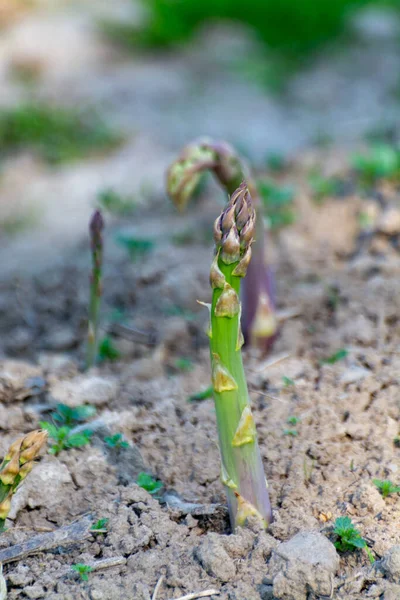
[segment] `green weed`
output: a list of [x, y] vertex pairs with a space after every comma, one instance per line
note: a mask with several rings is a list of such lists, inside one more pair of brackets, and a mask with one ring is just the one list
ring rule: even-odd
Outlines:
[[274, 230], [287, 226], [295, 222], [295, 213], [293, 207], [294, 195], [295, 193], [293, 187], [277, 185], [270, 180], [264, 179], [257, 182], [258, 191], [259, 191], [265, 213], [269, 220], [271, 229]]
[[90, 529], [90, 531], [97, 534], [101, 533], [103, 534], [108, 532], [107, 526], [108, 526], [109, 519], [107, 518], [101, 518], [103, 519], [99, 519], [96, 523], [94, 523]]
[[89, 578], [88, 575], [90, 573], [94, 570], [91, 566], [80, 563], [76, 563], [78, 564], [71, 565], [71, 569], [79, 574], [81, 581], [88, 581]]
[[132, 235], [119, 233], [116, 237], [116, 242], [127, 250], [132, 261], [136, 261], [153, 250], [155, 245], [153, 240], [146, 238], [138, 238]]
[[371, 551], [368, 547], [366, 542], [354, 525], [349, 517], [345, 516], [346, 517], [338, 517], [335, 521], [333, 534], [334, 533], [336, 537], [334, 544], [337, 549], [342, 552], [351, 551], [358, 549], [364, 549], [366, 552], [371, 563], [375, 562]]
[[134, 199], [130, 196], [126, 196], [122, 195], [112, 188], [106, 188], [98, 193], [97, 198], [97, 202], [100, 208], [116, 216], [125, 216], [130, 215], [136, 210], [136, 204]]
[[102, 338], [99, 344], [98, 351], [98, 358], [99, 362], [107, 361], [114, 361], [119, 359], [121, 355], [120, 353], [114, 345], [111, 338], [108, 335]]
[[156, 495], [162, 489], [163, 485], [162, 481], [157, 480], [147, 473], [141, 472], [138, 476], [136, 483], [145, 490], [152, 495]]
[[342, 360], [348, 356], [348, 350], [343, 348], [344, 349], [340, 349], [331, 355], [325, 358], [320, 360], [320, 365], [327, 364], [334, 364], [339, 361]]
[[190, 396], [188, 399], [189, 402], [193, 402], [202, 401], [213, 397], [213, 387], [211, 386], [202, 391], [197, 393]]
[[39, 425], [49, 433], [49, 438], [54, 442], [49, 445], [49, 454], [58, 455], [63, 450], [82, 447], [90, 443], [93, 432], [88, 430], [77, 433], [72, 433], [70, 427], [66, 426], [57, 427], [55, 424], [43, 421]]
[[373, 479], [372, 481], [373, 483], [378, 489], [381, 493], [383, 497], [383, 498], [387, 498], [389, 495], [394, 494], [400, 493], [400, 486], [398, 486], [394, 484], [389, 480], [385, 480]]
[[325, 177], [320, 173], [316, 171], [310, 173], [308, 177], [308, 182], [311, 188], [313, 200], [318, 204], [321, 204], [326, 198], [334, 196], [338, 194], [340, 184], [339, 180], [333, 177]]
[[103, 151], [113, 147], [121, 140], [93, 111], [83, 111], [61, 108], [38, 103], [36, 104], [27, 104], [13, 108], [4, 108], [0, 110], [0, 153], [4, 154], [27, 148], [38, 153], [44, 160], [52, 164], [57, 164], [81, 158], [90, 153]]
[[381, 145], [373, 145], [366, 153], [362, 153], [354, 154], [352, 158], [352, 165], [360, 177], [364, 184], [371, 185], [381, 178], [398, 178], [400, 175], [400, 150], [390, 145]]
[[119, 433], [113, 434], [115, 435], [105, 437], [104, 442], [111, 448], [127, 448], [129, 447], [129, 443], [125, 440], [123, 434]]

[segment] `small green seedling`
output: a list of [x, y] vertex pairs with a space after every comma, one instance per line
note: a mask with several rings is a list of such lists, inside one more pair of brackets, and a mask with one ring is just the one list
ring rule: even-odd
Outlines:
[[112, 188], [106, 188], [98, 193], [97, 200], [99, 206], [104, 210], [116, 216], [126, 216], [131, 214], [135, 211], [136, 205], [135, 200], [130, 196], [124, 196]]
[[129, 443], [125, 440], [123, 434], [119, 433], [104, 438], [104, 442], [111, 448], [127, 448], [129, 447]]
[[393, 440], [393, 444], [398, 448], [400, 447], [400, 436], [396, 436]]
[[189, 397], [187, 401], [192, 402], [202, 401], [213, 397], [213, 390], [212, 385], [205, 389], [205, 390], [194, 394]]
[[400, 486], [397, 486], [394, 484], [389, 480], [385, 480], [373, 479], [372, 481], [373, 483], [378, 489], [381, 493], [383, 497], [383, 498], [387, 498], [389, 495], [393, 494], [400, 493]]
[[295, 386], [295, 381], [291, 378], [286, 376], [282, 376], [282, 380], [284, 387], [288, 387]]
[[75, 407], [70, 407], [67, 405], [61, 403], [56, 405], [56, 411], [52, 416], [53, 420], [57, 422], [70, 427], [78, 423], [83, 422], [94, 416], [96, 413], [96, 407], [89, 405], [83, 405]]
[[278, 152], [269, 152], [266, 157], [266, 164], [268, 169], [275, 172], [280, 172], [284, 170], [287, 166], [287, 162], [284, 155]]
[[174, 362], [174, 367], [180, 371], [184, 372], [188, 372], [192, 371], [194, 367], [193, 362], [192, 360], [184, 357], [179, 357], [181, 358], [177, 358]]
[[359, 174], [362, 180], [365, 184], [370, 185], [379, 179], [384, 178], [397, 178], [400, 174], [400, 154], [399, 149], [389, 145], [381, 144], [372, 146], [368, 152], [364, 154], [355, 154], [352, 159], [352, 163], [354, 168]]
[[313, 199], [317, 204], [320, 204], [328, 197], [336, 196], [338, 194], [340, 182], [336, 178], [330, 177], [325, 177], [320, 173], [315, 171], [309, 174], [308, 181], [311, 188]]
[[99, 533], [104, 534], [108, 532], [108, 525], [109, 519], [107, 518], [101, 518], [103, 519], [99, 519], [96, 523], [94, 523], [90, 529], [91, 533], [101, 534]]
[[300, 421], [300, 417], [293, 416], [289, 416], [287, 419], [287, 423], [291, 425], [297, 425]]
[[49, 453], [57, 456], [62, 450], [74, 448], [82, 447], [90, 443], [93, 432], [89, 430], [82, 431], [78, 433], [72, 433], [70, 427], [66, 425], [59, 427], [51, 423], [42, 421], [40, 424], [41, 428], [48, 432], [50, 440], [53, 440], [54, 443], [49, 446]]
[[137, 484], [148, 492], [152, 495], [155, 495], [162, 489], [163, 485], [162, 481], [157, 480], [147, 473], [141, 472], [138, 476], [137, 480]]
[[298, 433], [296, 429], [284, 429], [283, 434], [287, 436], [296, 437], [298, 436]]
[[340, 349], [328, 357], [320, 360], [320, 365], [327, 364], [334, 364], [339, 361], [342, 360], [348, 356], [348, 350], [343, 348], [344, 349]]
[[88, 581], [89, 577], [87, 575], [93, 571], [93, 567], [86, 565], [82, 563], [79, 563], [71, 565], [71, 569], [79, 574], [81, 581]]
[[261, 198], [265, 213], [269, 220], [271, 229], [274, 230], [293, 224], [296, 220], [293, 208], [293, 204], [295, 192], [293, 188], [287, 186], [285, 187], [275, 184], [273, 181], [264, 179], [257, 182], [257, 188]]
[[337, 538], [333, 545], [341, 552], [353, 551], [356, 549], [364, 549], [371, 563], [374, 563], [375, 560], [371, 551], [368, 547], [365, 539], [361, 535], [354, 525], [349, 517], [345, 516], [346, 517], [338, 517], [335, 521], [333, 534], [334, 533]]
[[98, 352], [98, 358], [99, 362], [103, 362], [107, 360], [110, 361], [114, 361], [119, 359], [121, 355], [120, 353], [114, 345], [111, 338], [109, 336], [105, 336], [99, 343]]
[[138, 260], [145, 255], [152, 251], [155, 245], [153, 240], [146, 238], [138, 238], [128, 234], [119, 233], [116, 238], [116, 242], [127, 250], [132, 261]]

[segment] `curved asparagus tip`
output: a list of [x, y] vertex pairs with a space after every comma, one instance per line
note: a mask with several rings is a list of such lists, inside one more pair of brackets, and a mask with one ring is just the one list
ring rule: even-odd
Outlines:
[[102, 294], [102, 274], [103, 252], [103, 238], [104, 220], [100, 210], [96, 210], [92, 217], [89, 225], [90, 243], [92, 258], [92, 271], [90, 281], [90, 298], [88, 320], [88, 332], [87, 345], [86, 368], [90, 368], [95, 364], [97, 352], [98, 338], [98, 324], [101, 294]]
[[272, 521], [272, 515], [254, 420], [252, 415], [240, 349], [243, 342], [241, 330], [241, 308], [239, 299], [240, 285], [251, 265], [251, 249], [256, 229], [256, 215], [247, 185], [244, 181], [232, 195], [226, 208], [214, 223], [214, 234], [216, 253], [210, 272], [210, 283], [213, 290], [213, 298], [210, 313], [211, 317], [210, 340], [212, 371], [212, 380], [216, 409], [222, 466], [221, 471], [221, 478], [226, 490], [232, 527], [246, 524], [248, 519], [255, 518], [264, 528]]
[[172, 163], [167, 172], [167, 191], [175, 205], [180, 210], [186, 209], [189, 200], [193, 194], [204, 172], [211, 170], [228, 193], [232, 193], [238, 186], [247, 173], [247, 169], [243, 162], [232, 147], [227, 143], [213, 140], [208, 138], [201, 138], [186, 146], [177, 160]]
[[31, 471], [34, 465], [34, 461], [38, 456], [40, 452], [47, 442], [47, 432], [42, 430], [35, 430], [16, 440], [10, 447], [3, 461], [0, 465], [0, 531], [4, 528], [4, 524], [11, 508], [12, 497], [19, 485]]
[[[247, 187], [256, 207], [260, 201], [256, 184], [245, 161], [237, 154], [233, 147], [225, 142], [213, 140], [209, 138], [201, 138], [186, 146], [177, 160], [172, 163], [167, 173], [167, 191], [175, 205], [181, 211], [185, 209], [199, 182], [202, 174], [207, 171], [211, 171], [230, 196], [239, 188], [243, 178], [247, 183]], [[278, 325], [275, 313], [275, 287], [273, 281], [274, 277], [271, 268], [266, 261], [265, 254], [265, 229], [261, 218], [257, 224], [256, 242], [253, 260], [250, 264], [250, 252], [247, 258], [249, 269], [248, 279], [243, 286], [243, 331], [246, 342], [258, 347], [265, 351], [269, 349], [277, 335]]]

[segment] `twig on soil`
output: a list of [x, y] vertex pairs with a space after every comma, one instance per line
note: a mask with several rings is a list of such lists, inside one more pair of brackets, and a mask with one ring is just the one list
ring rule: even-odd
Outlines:
[[276, 316], [278, 322], [283, 322], [290, 319], [298, 317], [303, 315], [303, 313], [300, 309], [292, 308], [291, 309], [287, 309], [279, 311], [277, 311]]
[[152, 600], [156, 600], [157, 596], [161, 586], [164, 579], [164, 575], [161, 575], [157, 583], [152, 596]]
[[195, 600], [199, 598], [209, 597], [213, 595], [219, 595], [220, 591], [214, 589], [210, 589], [202, 592], [194, 593], [186, 595], [176, 599], [174, 600]]
[[134, 342], [138, 343], [142, 343], [149, 346], [155, 346], [158, 340], [158, 336], [156, 331], [142, 331], [123, 325], [117, 323], [112, 325], [109, 332], [116, 336], [121, 337]]
[[280, 354], [272, 357], [266, 361], [261, 364], [258, 368], [253, 371], [257, 373], [258, 373], [263, 371], [268, 368], [277, 364], [285, 360], [290, 357], [290, 354], [286, 353], [282, 353]]
[[126, 557], [120, 556], [112, 557], [95, 561], [89, 565], [91, 566], [92, 572], [109, 568], [125, 565], [127, 561]]
[[90, 530], [93, 520], [91, 515], [87, 515], [79, 520], [58, 529], [53, 532], [37, 535], [26, 541], [4, 549], [0, 551], [0, 563], [6, 563], [22, 559], [29, 555], [35, 554], [55, 548], [59, 546], [63, 546], [82, 541], [86, 536], [90, 534]]

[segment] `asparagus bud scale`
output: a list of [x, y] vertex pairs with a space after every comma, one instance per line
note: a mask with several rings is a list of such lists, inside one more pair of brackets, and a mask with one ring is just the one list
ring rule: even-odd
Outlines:
[[31, 471], [34, 465], [34, 461], [47, 440], [47, 431], [35, 430], [16, 440], [10, 447], [3, 461], [0, 465], [0, 531], [4, 529], [5, 521], [11, 508], [12, 497], [19, 485]]

